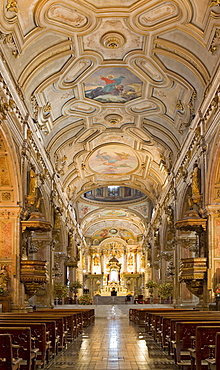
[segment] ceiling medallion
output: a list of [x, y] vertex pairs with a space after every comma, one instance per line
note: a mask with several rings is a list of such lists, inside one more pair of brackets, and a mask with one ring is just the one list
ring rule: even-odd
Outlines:
[[111, 124], [118, 124], [121, 120], [122, 122], [122, 117], [120, 115], [116, 114], [110, 114], [106, 116], [105, 115], [105, 120]]
[[117, 234], [118, 230], [114, 228], [112, 229], [110, 229], [110, 233], [113, 234]]
[[101, 41], [102, 44], [105, 48], [110, 49], [117, 49], [121, 47], [125, 44], [125, 40], [124, 36], [119, 33], [115, 32], [109, 32], [102, 36]]

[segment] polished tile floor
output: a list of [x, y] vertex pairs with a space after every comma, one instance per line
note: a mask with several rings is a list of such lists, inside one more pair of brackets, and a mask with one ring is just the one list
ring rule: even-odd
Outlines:
[[65, 369], [84, 370], [136, 370], [140, 369], [151, 370], [172, 370], [176, 368], [173, 362], [155, 343], [150, 336], [145, 334], [139, 327], [133, 324], [129, 323], [129, 319], [123, 315], [117, 314], [117, 306], [112, 306], [106, 318], [101, 317], [97, 317], [94, 324], [84, 330], [83, 334], [74, 341], [63, 353], [59, 354], [53, 362], [49, 366], [49, 370]]

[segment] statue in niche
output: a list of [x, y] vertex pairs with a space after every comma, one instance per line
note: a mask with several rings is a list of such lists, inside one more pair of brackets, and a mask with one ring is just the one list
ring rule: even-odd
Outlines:
[[167, 244], [167, 248], [170, 242], [171, 243], [172, 242], [175, 235], [174, 219], [174, 215], [173, 208], [170, 206], [168, 206], [165, 211], [165, 212], [167, 216], [167, 241], [168, 245]]
[[166, 208], [166, 212], [165, 210], [167, 217], [167, 224], [170, 226], [168, 227], [173, 227], [174, 225], [174, 214], [173, 210], [171, 206], [169, 206]]
[[37, 181], [37, 176], [33, 169], [31, 169], [30, 172], [30, 177], [29, 192], [29, 196], [31, 197], [35, 197], [36, 199], [37, 194], [37, 190], [38, 186]]
[[76, 261], [80, 261], [80, 245], [76, 245]]
[[192, 186], [192, 198], [195, 203], [197, 203], [198, 199], [200, 199], [200, 171], [198, 167], [198, 166], [197, 162], [194, 166], [193, 172], [191, 177], [192, 179], [191, 188]]
[[94, 258], [94, 266], [99, 266], [99, 259], [97, 255], [95, 255]]
[[0, 268], [0, 283], [1, 293], [6, 293], [4, 294], [8, 293], [8, 284], [10, 280], [9, 274], [7, 269], [5, 265], [1, 265]]
[[82, 268], [85, 269], [86, 267], [86, 259], [84, 254], [82, 257]]
[[145, 268], [145, 255], [142, 255], [141, 260], [141, 268]]
[[133, 257], [131, 253], [128, 258], [128, 265], [131, 266], [133, 265]]
[[54, 229], [58, 231], [61, 229], [61, 220], [60, 213], [60, 209], [56, 208], [55, 211], [55, 218], [54, 225]]
[[73, 200], [77, 189], [76, 186], [71, 186], [70, 184], [67, 188], [67, 196], [69, 200]]
[[156, 231], [155, 229], [154, 238], [154, 242], [155, 246], [159, 246], [159, 241], [160, 237], [159, 234], [159, 229], [157, 229]]

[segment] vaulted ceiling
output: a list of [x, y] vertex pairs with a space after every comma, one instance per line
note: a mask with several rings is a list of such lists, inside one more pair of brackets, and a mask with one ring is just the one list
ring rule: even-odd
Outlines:
[[[141, 0], [80, 0], [74, 1], [36, 0], [2, 1], [2, 11], [1, 39], [5, 46], [5, 54], [18, 87], [22, 92], [41, 141], [67, 196], [74, 201], [77, 217], [86, 235], [91, 237], [97, 230], [110, 229], [116, 225], [131, 231], [135, 235], [143, 234], [149, 217], [134, 206], [155, 205], [159, 196], [165, 187], [169, 176], [186, 137], [192, 120], [200, 105], [219, 60], [215, 52], [218, 36], [220, 7], [218, 1], [200, 0], [151, 1]], [[98, 202], [84, 198], [84, 194], [93, 189], [106, 187], [110, 185], [128, 187], [139, 190], [146, 195], [144, 199], [123, 204]]]

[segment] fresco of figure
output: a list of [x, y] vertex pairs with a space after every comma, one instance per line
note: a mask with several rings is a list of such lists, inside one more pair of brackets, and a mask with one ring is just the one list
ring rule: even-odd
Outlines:
[[104, 86], [103, 91], [106, 93], [111, 93], [112, 90], [121, 85], [122, 80], [126, 77], [125, 76], [121, 76], [115, 79], [113, 75], [110, 75], [106, 77], [101, 76], [100, 78], [105, 81], [106, 85]]

